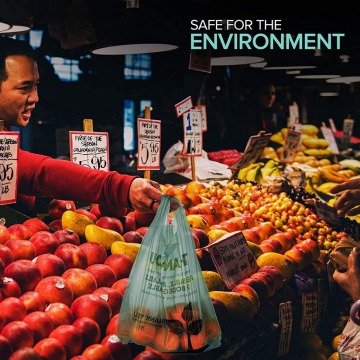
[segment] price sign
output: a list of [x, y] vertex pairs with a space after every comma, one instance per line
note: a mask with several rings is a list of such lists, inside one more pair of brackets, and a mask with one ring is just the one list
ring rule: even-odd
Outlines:
[[331, 129], [326, 127], [321, 127], [321, 131], [325, 139], [328, 141], [330, 149], [332, 150], [333, 154], [339, 154], [339, 151], [337, 143], [333, 133]]
[[80, 165], [93, 169], [100, 170], [109, 171], [108, 133], [102, 132], [79, 132], [69, 131], [70, 141], [70, 157], [71, 161]]
[[188, 111], [193, 108], [193, 105], [191, 96], [187, 97], [187, 98], [176, 104], [175, 105], [175, 109], [177, 117], [179, 117]]
[[342, 143], [346, 144], [350, 144], [350, 140], [353, 132], [354, 120], [352, 119], [344, 119], [343, 126], [343, 134]]
[[285, 139], [284, 144], [283, 152], [281, 157], [284, 162], [292, 162], [297, 151], [298, 147], [301, 137], [301, 132], [299, 132], [294, 130], [288, 129]]
[[235, 172], [241, 168], [247, 167], [249, 165], [255, 162], [260, 156], [267, 145], [270, 139], [271, 133], [266, 134], [251, 136], [248, 142], [243, 155], [234, 164], [230, 166], [230, 169]]
[[208, 250], [213, 262], [229, 290], [236, 286], [240, 281], [256, 272], [258, 269], [255, 258], [246, 241], [241, 231], [236, 231], [225, 235], [213, 243], [204, 248]]
[[206, 132], [208, 130], [207, 125], [207, 118], [206, 105], [198, 105], [194, 108], [200, 111], [201, 115], [201, 128], [203, 132]]
[[211, 73], [211, 49], [206, 49], [208, 50], [191, 50], [190, 55], [189, 65], [189, 69], [204, 72]]
[[310, 292], [302, 293], [302, 307], [301, 328], [301, 332], [316, 332], [318, 326], [319, 316], [319, 305], [318, 292], [314, 291], [315, 292]]
[[0, 205], [8, 204], [16, 202], [17, 194], [18, 170], [17, 172], [18, 164], [19, 132], [0, 132], [0, 180], [1, 188], [0, 201]]
[[138, 128], [138, 161], [137, 170], [160, 170], [160, 161], [161, 139], [161, 120], [145, 119], [138, 118], [137, 122]]
[[201, 115], [200, 111], [196, 110], [191, 110], [183, 115], [183, 124], [184, 138], [182, 154], [184, 156], [202, 156], [202, 138], [201, 119]]
[[293, 316], [292, 305], [291, 301], [287, 301], [289, 302], [279, 304], [279, 322], [281, 326], [280, 338], [279, 343], [277, 355], [279, 357], [283, 356], [288, 354], [290, 349], [292, 331], [293, 323]]
[[316, 200], [315, 205], [316, 212], [320, 219], [324, 220], [331, 225], [335, 227], [340, 227], [341, 223], [338, 215], [336, 209], [327, 205], [327, 204], [321, 201], [317, 201]]
[[299, 122], [299, 110], [298, 106], [295, 101], [293, 104], [289, 106], [289, 116], [288, 127], [290, 127], [294, 125], [294, 124]]

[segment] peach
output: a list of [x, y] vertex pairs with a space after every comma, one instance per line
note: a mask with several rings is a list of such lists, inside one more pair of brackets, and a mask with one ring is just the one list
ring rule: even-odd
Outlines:
[[19, 299], [15, 297], [10, 297], [3, 299], [0, 303], [0, 314], [2, 314], [5, 319], [6, 324], [10, 322], [18, 320], [21, 320], [27, 315], [27, 311], [25, 306], [23, 302]]
[[11, 344], [9, 340], [5, 337], [2, 335], [0, 335], [0, 353], [4, 359], [9, 359], [10, 355], [13, 353], [13, 349]]
[[94, 264], [87, 267], [86, 271], [92, 274], [96, 280], [97, 286], [98, 287], [111, 287], [113, 283], [117, 280], [116, 275], [114, 271], [109, 265], [101, 264]]
[[277, 232], [279, 233], [272, 234], [269, 238], [269, 240], [276, 240], [281, 244], [282, 248], [281, 253], [283, 254], [293, 246], [296, 242], [295, 237], [289, 237], [289, 234], [291, 233], [283, 232]]
[[107, 302], [110, 306], [112, 314], [114, 315], [120, 312], [121, 302], [122, 304], [123, 297], [122, 293], [120, 291], [113, 288], [107, 287], [100, 287], [92, 292], [94, 293], [92, 294], [98, 295]]
[[268, 290], [266, 284], [262, 281], [258, 279], [252, 278], [251, 277], [249, 278], [244, 279], [239, 283], [245, 284], [251, 287], [257, 292], [258, 296], [259, 296], [260, 302], [265, 301], [268, 297]]
[[300, 245], [309, 249], [311, 249], [310, 250], [312, 254], [312, 261], [316, 261], [319, 258], [320, 254], [320, 248], [317, 242], [311, 239], [307, 239], [302, 241], [298, 244]]
[[32, 260], [36, 255], [36, 249], [35, 245], [28, 240], [16, 239], [10, 239], [12, 240], [8, 240], [5, 244], [12, 252], [15, 261], [16, 260], [23, 259]]
[[43, 278], [50, 276], [60, 276], [65, 272], [66, 268], [64, 261], [59, 257], [57, 255], [51, 254], [41, 254], [32, 260], [34, 264], [38, 267], [41, 273]]
[[230, 219], [223, 221], [218, 224], [222, 226], [229, 232], [239, 231], [240, 229], [238, 223], [235, 221]]
[[11, 236], [11, 234], [8, 229], [5, 225], [0, 224], [0, 244], [5, 244], [6, 241], [10, 240]]
[[62, 223], [61, 219], [55, 219], [57, 220], [52, 220], [49, 224], [49, 230], [50, 228], [53, 232], [54, 231], [62, 230]]
[[142, 226], [138, 228], [135, 231], [137, 232], [144, 237], [147, 232], [149, 228], [149, 226]]
[[248, 298], [252, 301], [254, 305], [254, 309], [258, 310], [260, 306], [260, 299], [257, 293], [253, 288], [246, 284], [242, 283], [240, 283], [233, 288], [232, 291], [240, 294]]
[[283, 248], [281, 242], [280, 243], [277, 239], [273, 239], [269, 238], [267, 239], [262, 241], [259, 245], [259, 246], [263, 252], [263, 253], [270, 252], [275, 252], [283, 254]]
[[70, 243], [74, 245], [80, 245], [80, 239], [77, 233], [69, 229], [61, 229], [56, 231], [52, 234], [60, 241], [60, 244], [66, 243]]
[[28, 240], [32, 235], [33, 234], [29, 227], [25, 226], [27, 225], [19, 224], [14, 224], [8, 227], [8, 231], [10, 232], [10, 239]]
[[13, 279], [8, 277], [3, 277], [1, 281], [0, 282], [0, 292], [2, 296], [2, 298], [13, 297], [19, 298], [20, 297], [22, 292], [21, 291], [20, 285]]
[[27, 310], [27, 314], [35, 311], [45, 311], [46, 306], [47, 306], [46, 300], [40, 293], [33, 291], [28, 291], [24, 293], [18, 298], [24, 303], [24, 304]]
[[42, 275], [39, 269], [32, 261], [24, 259], [19, 259], [21, 260], [16, 260], [7, 266], [4, 271], [4, 275], [13, 279], [18, 283], [21, 289], [22, 293], [34, 290], [37, 285], [42, 279]]
[[124, 234], [129, 231], [135, 231], [137, 227], [136, 223], [135, 218], [134, 218], [130, 216], [126, 215], [119, 218], [123, 226], [123, 232]]
[[250, 229], [251, 228], [255, 226], [255, 222], [251, 215], [249, 214], [241, 214], [243, 215], [236, 216], [232, 218], [231, 219], [237, 222], [239, 226], [240, 230]]
[[50, 218], [53, 219], [61, 219], [62, 215], [65, 211], [70, 210], [75, 212], [76, 210], [76, 206], [74, 202], [75, 201], [70, 200], [52, 199], [49, 204], [48, 207], [48, 213]]
[[191, 228], [191, 230], [198, 238], [200, 243], [200, 247], [203, 247], [208, 245], [209, 243], [209, 239], [205, 230], [196, 228]]
[[53, 331], [55, 327], [51, 319], [45, 312], [41, 311], [35, 311], [30, 313], [24, 317], [23, 322], [27, 323], [29, 325], [33, 332], [34, 338], [34, 343], [36, 343], [42, 339], [47, 338], [51, 331]]
[[297, 245], [294, 245], [293, 247], [284, 253], [284, 256], [289, 260], [295, 263], [298, 270], [303, 270], [309, 266], [311, 262], [312, 254], [311, 250], [308, 248], [297, 247]]
[[70, 307], [61, 302], [57, 303], [53, 303], [49, 304], [47, 308], [45, 309], [45, 313], [49, 316], [53, 323], [55, 328], [61, 325], [72, 324], [74, 320], [74, 317]]
[[266, 273], [257, 272], [253, 274], [249, 277], [252, 278], [257, 279], [261, 281], [266, 285], [267, 289], [267, 298], [271, 297], [275, 292], [276, 288], [276, 285], [274, 280], [270, 275]]
[[69, 287], [73, 293], [73, 300], [80, 296], [85, 294], [89, 294], [96, 290], [97, 286], [97, 282], [94, 276], [89, 272], [83, 269], [77, 268], [70, 268], [65, 271], [62, 275], [62, 277], [66, 282]]
[[122, 342], [120, 340], [116, 335], [107, 335], [101, 340], [101, 344], [105, 345], [105, 346], [109, 347], [114, 359], [128, 360], [132, 360], [132, 358], [131, 349], [129, 344], [125, 344]]
[[111, 289], [112, 288], [113, 288], [117, 290], [124, 295], [126, 289], [126, 285], [128, 281], [128, 278], [123, 278], [118, 280], [112, 285]]
[[61, 302], [69, 306], [70, 306], [73, 300], [74, 295], [70, 285], [68, 284], [67, 280], [62, 277], [58, 276], [51, 276], [44, 278], [39, 282], [35, 288], [35, 291], [41, 294], [46, 300], [49, 303]]
[[185, 185], [185, 192], [188, 193], [195, 193], [200, 194], [205, 192], [207, 188], [206, 187], [204, 184], [198, 181], [194, 180], [192, 180]]
[[0, 244], [0, 258], [3, 262], [4, 266], [5, 267], [14, 261], [14, 256], [10, 248], [3, 244]]
[[82, 214], [87, 216], [95, 223], [96, 223], [98, 219], [96, 215], [88, 210], [87, 210], [83, 208], [80, 208], [75, 211], [75, 212], [79, 214]]
[[54, 254], [59, 257], [64, 261], [66, 269], [73, 268], [78, 268], [85, 269], [88, 265], [87, 261], [87, 257], [85, 253], [80, 247], [70, 243], [64, 243], [59, 246], [56, 250]]
[[34, 337], [33, 332], [30, 326], [23, 321], [15, 320], [6, 324], [1, 331], [1, 334], [9, 340], [14, 350], [16, 350], [22, 347], [32, 347], [34, 344]]
[[246, 229], [242, 230], [242, 232], [244, 236], [246, 241], [250, 241], [258, 245], [262, 244], [261, 243], [261, 239], [260, 234], [256, 232], [256, 231], [251, 228], [250, 229]]
[[141, 243], [143, 239], [143, 235], [141, 234], [137, 231], [133, 230], [134, 231], [129, 231], [123, 234], [123, 239], [124, 237], [125, 242], [133, 243], [137, 243], [141, 244]]
[[93, 264], [103, 264], [107, 258], [107, 252], [105, 248], [102, 244], [94, 242], [86, 242], [79, 245], [80, 249], [84, 251], [86, 255], [87, 259], [88, 265], [89, 266]]
[[33, 348], [40, 356], [42, 360], [66, 360], [66, 352], [64, 347], [61, 342], [57, 339], [53, 338], [44, 338], [35, 344]]
[[70, 358], [81, 353], [82, 347], [82, 336], [79, 330], [75, 326], [71, 325], [61, 325], [57, 327], [49, 334], [49, 338], [54, 338], [60, 341], [60, 342], [64, 347], [66, 352], [67, 358]]
[[156, 327], [150, 324], [139, 325], [135, 323], [130, 330], [131, 332], [131, 338], [136, 344], [143, 345], [151, 344], [154, 340], [156, 336], [157, 332], [157, 331]]
[[177, 198], [182, 204], [185, 208], [190, 208], [192, 205], [191, 199], [186, 196], [186, 194], [185, 189], [182, 187], [178, 185], [175, 185], [170, 187], [166, 190], [166, 194]]
[[53, 254], [60, 244], [60, 241], [51, 233], [47, 231], [37, 231], [29, 240], [30, 242], [34, 244], [36, 252], [36, 256], [43, 254], [49, 253]]
[[110, 267], [114, 272], [116, 276], [116, 280], [117, 280], [124, 278], [128, 278], [133, 265], [133, 263], [132, 259], [128, 256], [124, 254], [112, 254], [107, 257], [107, 258], [104, 263], [106, 265]]
[[83, 342], [83, 349], [92, 344], [99, 343], [101, 338], [101, 331], [99, 326], [97, 322], [94, 320], [88, 317], [81, 317], [77, 319], [71, 324], [74, 326], [78, 329], [82, 336]]
[[109, 304], [103, 299], [99, 296], [94, 294], [85, 294], [75, 299], [71, 305], [71, 309], [74, 315], [75, 319], [86, 316], [91, 318], [97, 322], [101, 330], [105, 330], [105, 329], [111, 318], [111, 308]]
[[85, 349], [82, 354], [84, 356], [90, 360], [99, 360], [97, 359], [106, 360], [113, 360], [113, 358], [112, 354], [110, 350], [107, 346], [100, 344], [93, 344], [85, 348]]
[[215, 225], [219, 223], [219, 222], [216, 217], [215, 215], [209, 214], [198, 214], [201, 218], [205, 220], [209, 226]]
[[107, 335], [115, 335], [117, 334], [117, 330], [119, 319], [120, 314], [119, 312], [112, 316], [112, 317], [106, 328], [105, 333]]
[[272, 235], [277, 233], [276, 227], [270, 222], [268, 221], [264, 222], [262, 222], [258, 224], [258, 228], [265, 232], [266, 236], [265, 235], [264, 240]]
[[121, 222], [118, 218], [107, 216], [102, 216], [104, 217], [100, 217], [96, 222], [96, 225], [103, 228], [115, 231], [121, 234], [122, 235], [124, 231], [123, 226]]
[[279, 268], [270, 265], [266, 265], [261, 267], [258, 269], [258, 272], [264, 272], [268, 274], [274, 279], [276, 290], [278, 290], [282, 288], [284, 284], [284, 279], [282, 274]]
[[200, 195], [197, 193], [185, 192], [186, 197], [189, 199], [190, 199], [190, 205], [188, 205], [188, 208], [195, 206], [202, 203], [202, 199]]

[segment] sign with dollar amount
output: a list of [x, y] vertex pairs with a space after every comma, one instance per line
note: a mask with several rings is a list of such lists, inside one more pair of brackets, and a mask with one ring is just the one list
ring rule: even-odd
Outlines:
[[18, 170], [17, 172], [18, 164], [19, 132], [0, 132], [0, 178], [1, 188], [0, 201], [0, 205], [8, 204], [16, 202], [17, 194]]
[[201, 111], [192, 109], [184, 114], [183, 116], [184, 146], [183, 145], [182, 155], [190, 157], [193, 156], [202, 156], [202, 125]]
[[138, 161], [137, 170], [160, 170], [160, 160], [161, 138], [161, 120], [145, 119], [138, 118], [137, 122], [138, 128]]
[[71, 161], [80, 165], [93, 169], [100, 170], [109, 171], [109, 158], [108, 133], [104, 132], [81, 132], [69, 131], [70, 141], [70, 157]]

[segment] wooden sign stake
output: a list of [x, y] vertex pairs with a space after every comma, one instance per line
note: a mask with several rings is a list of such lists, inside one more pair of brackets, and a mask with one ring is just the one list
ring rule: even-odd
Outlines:
[[0, 131], [3, 131], [4, 129], [4, 120], [0, 120]]
[[[151, 110], [152, 108], [150, 106], [146, 105], [145, 107], [144, 118], [147, 119], [151, 119]], [[144, 178], [146, 179], [150, 179], [150, 170], [144, 170]]]
[[91, 119], [84, 119], [83, 122], [83, 131], [88, 132], [93, 132], [93, 120]]

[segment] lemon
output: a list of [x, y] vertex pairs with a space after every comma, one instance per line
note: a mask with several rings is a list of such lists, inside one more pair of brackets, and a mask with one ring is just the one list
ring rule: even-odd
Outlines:
[[340, 339], [341, 335], [342, 334], [340, 334], [336, 336], [332, 339], [331, 346], [331, 347], [333, 351], [337, 351], [338, 343]]
[[256, 260], [257, 264], [259, 267], [266, 266], [274, 266], [278, 268], [281, 272], [283, 277], [286, 281], [291, 279], [293, 275], [295, 268], [295, 267], [294, 263], [290, 261], [282, 254], [277, 253], [273, 252], [268, 252], [266, 253], [260, 254]]
[[[299, 339], [299, 348], [300, 350], [305, 352], [314, 351], [320, 352], [323, 343], [322, 340], [318, 334], [311, 332], [305, 332], [300, 334]], [[326, 360], [326, 356], [324, 355], [324, 356]]]

